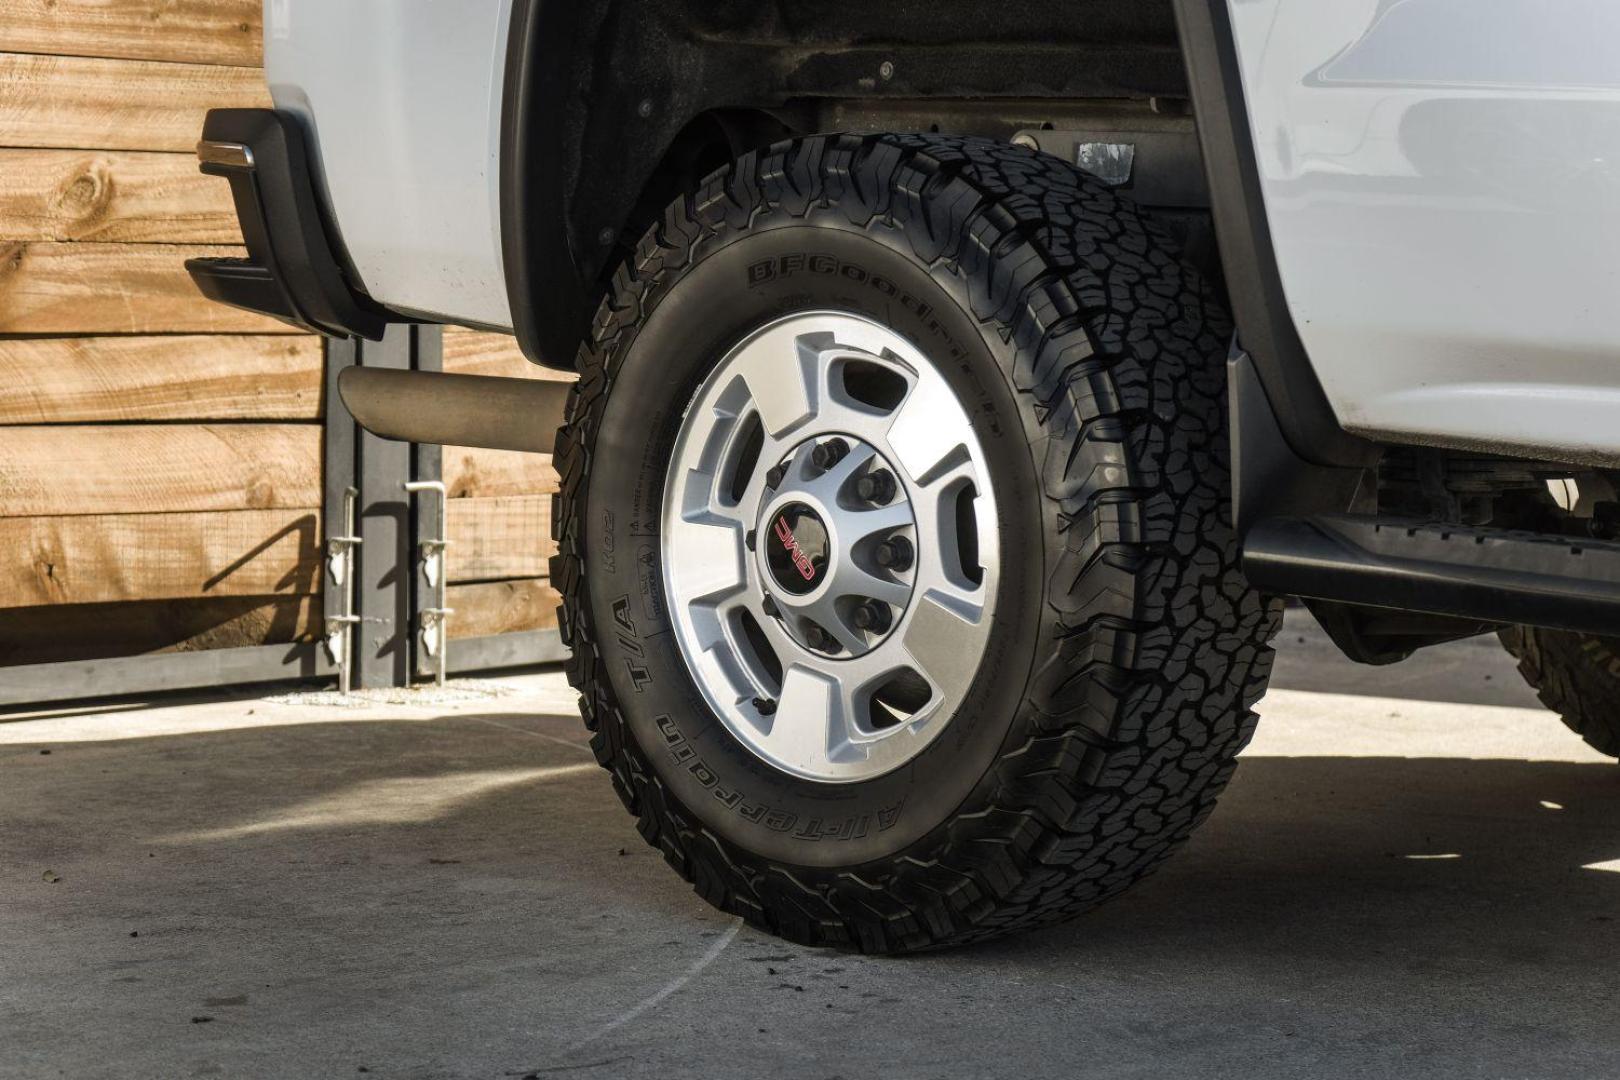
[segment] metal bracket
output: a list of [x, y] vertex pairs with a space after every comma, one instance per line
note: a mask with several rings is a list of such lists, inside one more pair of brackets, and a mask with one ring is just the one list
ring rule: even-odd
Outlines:
[[352, 644], [353, 628], [363, 620], [354, 613], [355, 549], [364, 542], [355, 533], [355, 512], [359, 491], [351, 485], [344, 492], [344, 530], [342, 535], [328, 537], [326, 544], [326, 569], [332, 584], [341, 590], [342, 606], [340, 613], [325, 618], [325, 647], [338, 669], [340, 693], [348, 694], [352, 687]]
[[446, 534], [447, 524], [446, 488], [442, 480], [406, 482], [403, 486], [407, 493], [433, 492], [438, 498], [438, 536], [423, 540], [417, 545], [425, 579], [435, 589], [435, 606], [421, 608], [419, 630], [424, 651], [436, 661], [436, 685], [443, 687], [446, 682], [448, 667], [448, 618], [454, 611], [447, 604], [448, 569], [446, 564], [449, 541]]

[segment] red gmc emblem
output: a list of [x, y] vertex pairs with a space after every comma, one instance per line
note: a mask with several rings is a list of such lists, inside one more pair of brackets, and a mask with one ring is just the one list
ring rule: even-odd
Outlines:
[[801, 576], [807, 581], [814, 581], [816, 572], [811, 560], [803, 552], [798, 541], [784, 516], [779, 516], [775, 522], [775, 532]]

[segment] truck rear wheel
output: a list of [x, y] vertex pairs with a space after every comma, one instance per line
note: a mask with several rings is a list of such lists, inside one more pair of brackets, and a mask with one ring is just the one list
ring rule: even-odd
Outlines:
[[745, 157], [669, 207], [619, 271], [597, 314], [555, 460], [563, 484], [554, 515], [563, 630], [595, 751], [644, 836], [711, 903], [792, 940], [892, 953], [963, 942], [1069, 917], [1115, 894], [1155, 868], [1210, 811], [1252, 730], [1280, 611], [1243, 581], [1230, 525], [1224, 363], [1232, 328], [1210, 290], [1133, 207], [1060, 160], [987, 141], [929, 136], [826, 136], [794, 141]]
[[1544, 628], [1517, 626], [1502, 630], [1499, 635], [1505, 647], [1518, 661], [1518, 669], [1546, 707], [1559, 714], [1565, 724], [1603, 755], [1620, 758], [1620, 639]]

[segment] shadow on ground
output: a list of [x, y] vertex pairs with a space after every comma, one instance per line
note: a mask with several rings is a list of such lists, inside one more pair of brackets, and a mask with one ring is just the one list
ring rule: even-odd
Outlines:
[[408, 721], [324, 722], [89, 742], [0, 746], [0, 1076], [399, 1076], [403, 1077], [656, 1076], [1574, 1076], [1619, 1075], [1620, 772], [1609, 764], [1382, 756], [1249, 757], [1218, 812], [1185, 853], [1127, 898], [1065, 926], [937, 956], [888, 961], [800, 949], [737, 927], [698, 901], [641, 842], [584, 747], [577, 719], [493, 713]]

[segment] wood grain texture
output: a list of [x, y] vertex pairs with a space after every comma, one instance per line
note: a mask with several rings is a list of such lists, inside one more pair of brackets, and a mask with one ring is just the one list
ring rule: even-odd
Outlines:
[[555, 627], [560, 596], [544, 580], [526, 580], [456, 585], [448, 588], [448, 603], [455, 610], [448, 623], [450, 638], [455, 639]]
[[321, 533], [318, 509], [213, 513], [139, 513], [61, 517], [0, 518], [0, 608], [45, 604], [95, 603], [207, 596], [313, 595], [321, 589]]
[[0, 146], [34, 148], [160, 150], [193, 153], [208, 108], [272, 106], [263, 72], [255, 68], [12, 53], [0, 53]]
[[531, 363], [523, 355], [514, 338], [509, 335], [449, 327], [443, 331], [443, 370], [454, 373], [574, 382], [577, 373], [556, 370]]
[[443, 476], [450, 499], [460, 498], [551, 493], [557, 490], [558, 478], [548, 455], [511, 451], [445, 446], [443, 452]]
[[317, 337], [285, 335], [181, 335], [26, 339], [0, 339], [0, 424], [90, 423], [108, 421], [237, 420], [316, 420], [322, 412], [322, 343]]
[[447, 504], [447, 526], [451, 545], [448, 555], [449, 580], [454, 583], [548, 576], [548, 558], [556, 552], [550, 529], [550, 495], [521, 495], [486, 498], [452, 499]]
[[101, 604], [49, 605], [0, 611], [0, 665], [94, 659], [107, 657], [309, 641], [319, 637], [322, 617], [319, 597], [242, 597]]
[[0, 0], [0, 51], [157, 60], [256, 67], [262, 64], [262, 0]]
[[178, 154], [120, 151], [0, 149], [0, 235], [12, 241], [91, 241], [240, 244], [242, 240], [227, 181], [200, 173], [193, 158]]
[[0, 517], [238, 510], [247, 509], [298, 509], [321, 504], [321, 426], [316, 424], [245, 424], [213, 425], [49, 426], [0, 427]]
[[294, 328], [271, 318], [208, 300], [196, 288], [182, 265], [189, 257], [242, 256], [244, 248], [228, 246], [79, 243], [0, 243], [0, 333], [39, 334], [164, 333], [295, 333]]

